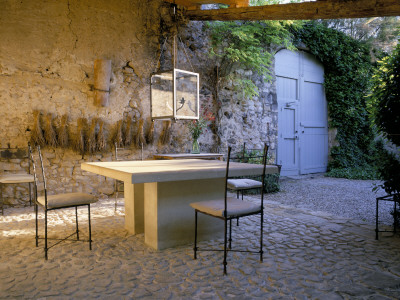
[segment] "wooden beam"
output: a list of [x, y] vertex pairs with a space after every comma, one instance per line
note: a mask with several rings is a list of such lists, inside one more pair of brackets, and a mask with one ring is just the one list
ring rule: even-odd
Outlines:
[[204, 4], [224, 4], [229, 5], [230, 8], [246, 7], [249, 6], [249, 0], [163, 0], [166, 2], [173, 3], [180, 6], [184, 6], [185, 8], [190, 9], [193, 7], [199, 7]]
[[228, 21], [229, 20], [300, 20], [323, 19], [361, 18], [368, 17], [400, 16], [400, 0], [351, 0], [345, 1], [329, 0], [327, 1], [308, 2], [285, 4], [258, 6], [252, 6], [244, 8], [232, 8], [213, 10], [202, 10], [186, 11], [185, 16], [190, 20], [197, 20], [201, 21], [212, 20]]

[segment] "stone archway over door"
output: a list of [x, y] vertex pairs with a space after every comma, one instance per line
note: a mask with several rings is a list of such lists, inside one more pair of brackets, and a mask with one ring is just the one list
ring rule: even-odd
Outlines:
[[277, 163], [282, 165], [282, 175], [293, 175], [325, 172], [327, 168], [328, 156], [328, 139], [327, 104], [323, 85], [324, 77], [324, 72], [322, 64], [311, 55], [303, 51], [293, 52], [285, 49], [278, 52], [275, 56], [275, 71], [277, 83], [278, 117], [278, 134]]

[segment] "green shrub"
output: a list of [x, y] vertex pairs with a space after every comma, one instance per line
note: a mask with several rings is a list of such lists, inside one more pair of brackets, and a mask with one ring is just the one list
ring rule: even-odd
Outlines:
[[325, 174], [325, 176], [329, 177], [342, 178], [352, 179], [363, 180], [375, 180], [379, 179], [379, 175], [378, 170], [376, 166], [366, 165], [362, 166], [350, 168], [346, 168], [338, 169], [339, 168], [328, 170], [330, 171]]

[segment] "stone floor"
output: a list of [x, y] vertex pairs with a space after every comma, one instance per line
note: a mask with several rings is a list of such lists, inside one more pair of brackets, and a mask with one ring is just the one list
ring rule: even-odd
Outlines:
[[[387, 234], [376, 241], [373, 227], [364, 223], [319, 212], [286, 206], [273, 202], [266, 203], [264, 244], [265, 256], [263, 263], [259, 261], [257, 255], [242, 253], [230, 253], [228, 257], [228, 276], [222, 275], [222, 253], [202, 252], [197, 260], [193, 260], [192, 245], [159, 251], [152, 250], [145, 245], [143, 235], [136, 236], [128, 235], [123, 226], [123, 205], [115, 213], [113, 200], [104, 199], [92, 206], [93, 251], [88, 250], [88, 243], [64, 243], [49, 250], [49, 260], [45, 262], [43, 248], [36, 248], [34, 244], [34, 216], [32, 207], [6, 209], [4, 217], [0, 217], [0, 299], [32, 298], [39, 299], [184, 299], [400, 299], [400, 237]], [[258, 242], [257, 217], [242, 219], [239, 227], [234, 226], [234, 247], [256, 247]], [[67, 229], [73, 231], [73, 210], [66, 213], [52, 213], [50, 223], [51, 234], [64, 234]], [[85, 234], [87, 225], [86, 211], [81, 211], [81, 231]], [[201, 244], [218, 246], [223, 241], [217, 240]]]

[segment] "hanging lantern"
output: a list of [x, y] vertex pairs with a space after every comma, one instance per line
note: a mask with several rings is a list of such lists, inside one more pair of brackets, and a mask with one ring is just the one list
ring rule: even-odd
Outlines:
[[[199, 74], [194, 72], [187, 71], [176, 68], [177, 54], [177, 36], [175, 33], [172, 44], [173, 48], [171, 52], [172, 56], [172, 70], [162, 71], [151, 74], [151, 115], [152, 119], [199, 119]], [[193, 71], [193, 67], [184, 47], [185, 47], [181, 39], [179, 38], [188, 62], [189, 62]], [[176, 22], [176, 5], [173, 5], [173, 17]], [[161, 48], [160, 58], [166, 42], [167, 38]], [[178, 27], [175, 31], [178, 32]]]
[[151, 76], [151, 114], [153, 119], [199, 119], [199, 75], [200, 74], [174, 68], [174, 70], [155, 73]]

